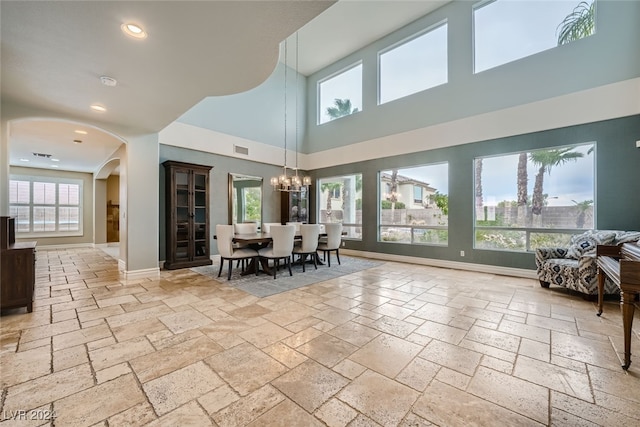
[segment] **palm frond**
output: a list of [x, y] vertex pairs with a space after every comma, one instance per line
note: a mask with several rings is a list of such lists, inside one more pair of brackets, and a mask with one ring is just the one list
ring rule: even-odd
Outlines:
[[561, 45], [592, 35], [595, 29], [595, 0], [590, 3], [584, 1], [580, 2], [569, 15], [568, 14], [558, 26], [556, 30], [558, 40], [557, 44]]

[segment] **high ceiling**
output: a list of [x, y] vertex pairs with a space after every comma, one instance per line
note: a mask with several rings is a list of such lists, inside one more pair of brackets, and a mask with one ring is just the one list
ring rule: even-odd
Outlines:
[[[300, 72], [310, 74], [442, 5], [448, 1], [341, 1], [335, 4], [331, 1], [52, 1], [41, 2], [4, 0], [0, 3], [1, 31], [1, 93], [3, 109], [25, 108], [46, 119], [17, 123], [11, 128], [10, 147], [10, 165], [51, 168], [51, 159], [34, 157], [33, 152], [50, 154], [61, 160], [57, 165], [62, 170], [94, 172], [119, 145], [120, 141], [102, 128], [122, 136], [158, 132], [206, 96], [226, 95], [247, 90], [260, 84], [273, 72], [278, 58], [278, 43], [300, 28]], [[142, 26], [149, 35], [145, 40], [132, 39], [121, 31], [121, 24], [133, 21]], [[83, 144], [74, 144], [79, 122], [90, 132], [82, 138]], [[118, 81], [114, 88], [100, 83], [100, 76], [110, 76]], [[88, 107], [97, 103], [108, 109], [102, 113], [94, 112]]]

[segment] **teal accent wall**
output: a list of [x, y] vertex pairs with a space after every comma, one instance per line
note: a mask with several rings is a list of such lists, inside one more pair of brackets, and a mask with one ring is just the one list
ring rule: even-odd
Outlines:
[[[352, 173], [363, 173], [363, 241], [347, 241], [347, 248], [365, 251], [526, 269], [535, 269], [534, 254], [502, 251], [474, 249], [474, 179], [473, 166], [475, 157], [486, 156], [596, 141], [596, 189], [597, 229], [640, 230], [640, 148], [636, 148], [635, 141], [640, 140], [640, 115], [502, 138], [356, 163], [320, 169], [312, 171], [313, 178], [317, 179]], [[449, 162], [449, 243], [447, 247], [403, 244], [377, 241], [378, 225], [378, 174], [380, 170], [421, 165], [440, 162]], [[317, 215], [317, 195], [312, 200], [312, 221], [316, 221]], [[465, 258], [458, 256], [461, 250], [465, 251]]]

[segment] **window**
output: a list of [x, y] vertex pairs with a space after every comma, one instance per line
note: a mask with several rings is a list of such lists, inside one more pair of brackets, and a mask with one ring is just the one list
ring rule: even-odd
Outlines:
[[532, 250], [545, 246], [564, 246], [568, 244], [571, 235], [595, 227], [595, 143], [558, 147], [489, 157], [475, 158], [475, 248], [480, 249], [490, 249], [520, 251]]
[[81, 202], [82, 182], [78, 180], [55, 179], [40, 177], [11, 176], [9, 187], [9, 203], [10, 215], [16, 217], [16, 233], [28, 233], [35, 236], [82, 235]]
[[379, 54], [379, 104], [381, 104], [419, 92], [435, 86], [447, 83], [448, 79], [447, 48], [447, 24], [443, 23], [408, 41], [404, 41]]
[[362, 64], [359, 63], [348, 69], [330, 77], [318, 83], [319, 100], [318, 115], [318, 124], [322, 124], [341, 117], [350, 115], [362, 110]]
[[441, 163], [414, 167], [381, 171], [379, 175], [380, 189], [379, 241], [414, 244], [448, 245], [448, 163]]
[[413, 190], [414, 203], [420, 203], [420, 205], [423, 201], [423, 187], [422, 187], [418, 185], [414, 185]]
[[319, 213], [318, 217], [320, 223], [339, 222], [343, 223], [343, 229], [346, 233], [346, 238], [362, 240], [362, 174], [354, 174], [349, 175], [327, 178], [323, 178], [318, 181], [318, 198]]
[[590, 35], [595, 32], [595, 0], [584, 2], [576, 1], [521, 1], [497, 0], [479, 4], [474, 10], [474, 50], [475, 72], [480, 72]]

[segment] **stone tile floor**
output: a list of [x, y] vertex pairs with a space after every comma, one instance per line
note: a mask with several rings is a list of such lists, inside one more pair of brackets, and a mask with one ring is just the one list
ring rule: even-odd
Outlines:
[[[161, 273], [159, 278], [126, 281], [119, 275], [116, 261], [98, 249], [79, 248], [62, 250], [38, 249], [34, 313], [14, 310], [2, 315], [0, 336], [1, 426], [155, 426], [347, 426], [499, 425], [640, 426], [640, 356], [636, 357], [627, 373], [620, 368], [622, 341], [621, 317], [616, 301], [608, 301], [602, 319], [595, 316], [595, 305], [560, 288], [542, 289], [535, 280], [388, 262], [374, 268], [266, 298], [255, 297], [187, 269]], [[633, 347], [640, 354], [639, 321], [636, 317]]]

